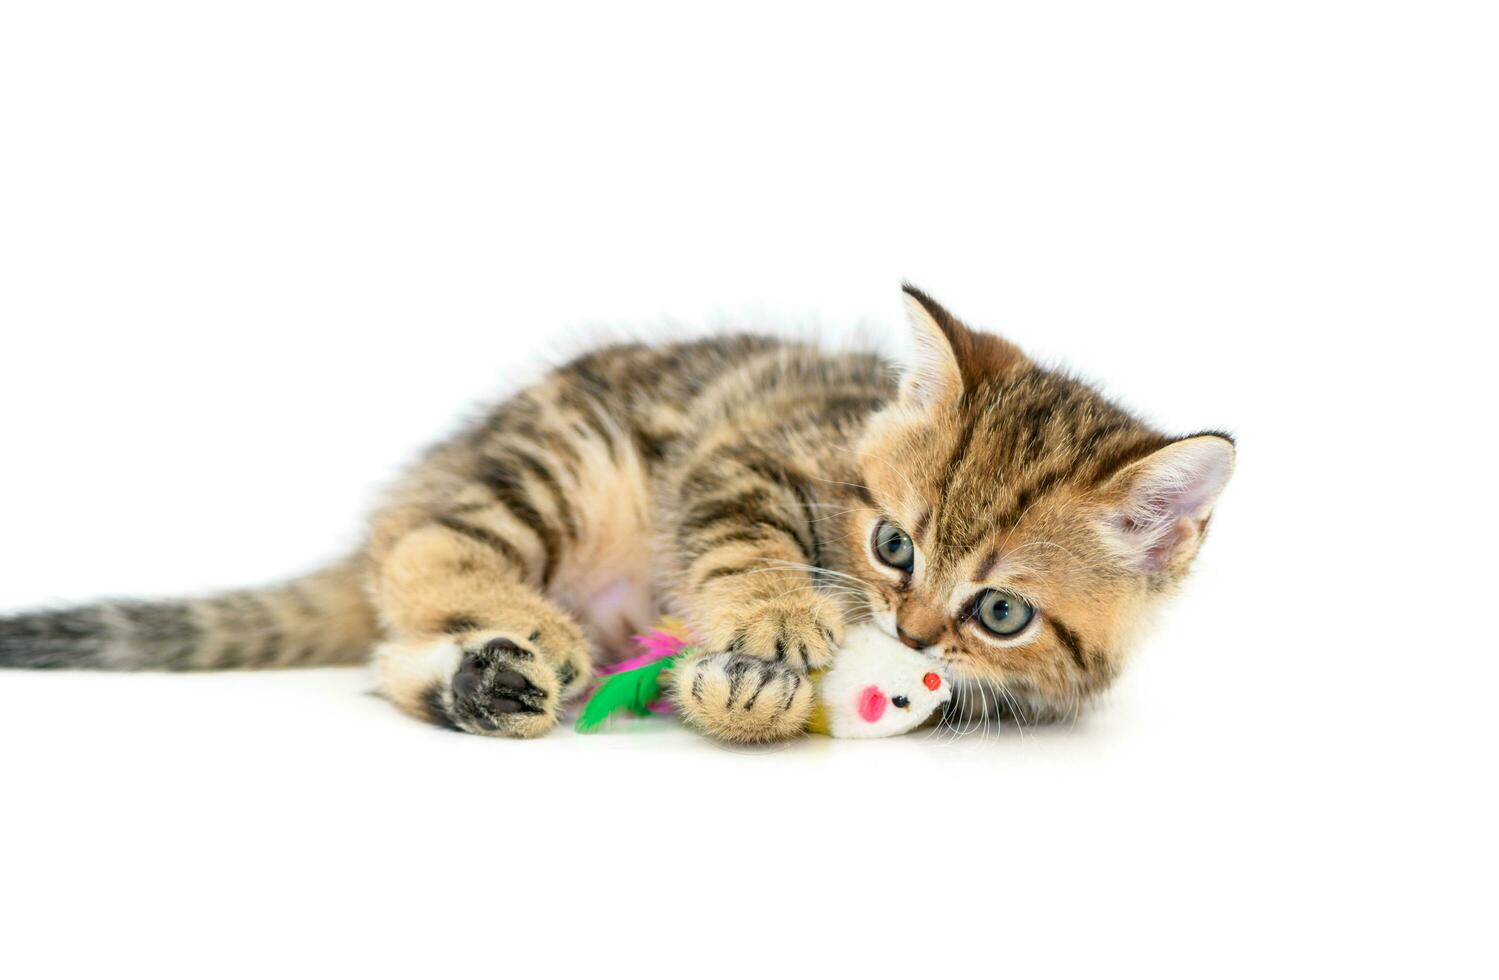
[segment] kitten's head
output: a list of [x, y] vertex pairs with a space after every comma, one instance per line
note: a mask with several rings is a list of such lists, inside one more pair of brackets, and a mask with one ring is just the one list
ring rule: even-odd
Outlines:
[[1232, 442], [1217, 433], [1174, 438], [1159, 433], [1077, 381], [1037, 366], [1004, 339], [969, 329], [921, 292], [906, 287], [915, 353], [894, 403], [872, 419], [857, 450], [868, 500], [850, 516], [856, 567], [870, 588], [875, 621], [888, 632], [945, 660], [961, 679], [982, 687], [988, 678], [1030, 716], [1068, 716], [1113, 680], [1148, 615], [1186, 573], [1235, 460]]

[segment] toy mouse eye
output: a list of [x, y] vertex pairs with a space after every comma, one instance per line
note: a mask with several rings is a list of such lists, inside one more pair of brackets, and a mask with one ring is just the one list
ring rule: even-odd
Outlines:
[[914, 545], [910, 537], [903, 530], [887, 521], [881, 521], [875, 527], [873, 539], [873, 549], [880, 560], [890, 567], [907, 572], [912, 570], [914, 562]]
[[898, 708], [905, 708], [909, 707], [910, 701], [905, 695], [896, 695], [891, 700], [893, 705]]

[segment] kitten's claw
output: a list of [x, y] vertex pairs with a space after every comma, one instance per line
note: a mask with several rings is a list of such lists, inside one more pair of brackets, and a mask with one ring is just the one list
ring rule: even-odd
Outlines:
[[789, 600], [770, 600], [751, 606], [730, 624], [720, 648], [732, 653], [784, 665], [803, 672], [828, 667], [841, 641], [841, 612], [831, 600], [821, 596], [807, 596]]
[[728, 652], [692, 657], [676, 665], [673, 672], [674, 700], [687, 722], [712, 736], [734, 742], [769, 742], [795, 737], [805, 729], [813, 707], [812, 684], [799, 669], [758, 658]]

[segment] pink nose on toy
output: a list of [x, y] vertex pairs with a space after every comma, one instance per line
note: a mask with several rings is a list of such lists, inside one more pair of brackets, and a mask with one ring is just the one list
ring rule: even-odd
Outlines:
[[887, 703], [887, 699], [883, 692], [875, 685], [868, 685], [859, 695], [858, 709], [861, 717], [867, 722], [873, 723], [879, 720], [884, 713]]

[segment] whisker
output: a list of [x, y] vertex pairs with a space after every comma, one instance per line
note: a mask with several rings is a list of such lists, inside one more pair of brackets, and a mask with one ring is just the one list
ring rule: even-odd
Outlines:
[[1023, 740], [1026, 734], [1023, 718], [1023, 712], [1019, 700], [1004, 681], [1003, 676], [989, 665], [979, 662], [971, 662], [965, 665], [972, 670], [978, 678], [986, 678], [994, 684], [998, 694], [1002, 696], [1016, 722], [1016, 727], [1019, 737]]
[[768, 566], [763, 571], [788, 570], [796, 570], [805, 571], [817, 576], [824, 575], [854, 583], [861, 588], [868, 590], [869, 586], [865, 581], [851, 574], [808, 564], [793, 562], [781, 559], [763, 558], [758, 561]]
[[843, 486], [859, 489], [872, 493], [871, 489], [863, 484], [835, 480], [819, 477], [812, 477], [814, 480], [832, 485]]

